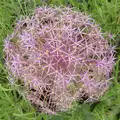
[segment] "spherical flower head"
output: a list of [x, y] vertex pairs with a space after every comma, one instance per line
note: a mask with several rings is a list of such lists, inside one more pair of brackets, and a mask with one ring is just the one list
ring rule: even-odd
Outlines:
[[108, 44], [108, 40], [104, 38], [100, 28], [94, 21], [93, 19], [83, 13], [75, 11], [70, 8], [61, 8], [53, 7], [55, 8], [45, 7], [41, 7], [36, 9], [34, 13], [30, 17], [26, 17], [25, 19], [18, 22], [14, 31], [12, 35], [5, 40], [4, 49], [6, 57], [6, 66], [9, 72], [12, 76], [14, 78], [15, 82], [19, 80], [23, 83], [26, 90], [25, 94], [28, 99], [35, 105], [36, 105], [38, 109], [48, 113], [54, 113], [58, 111], [63, 111], [71, 107], [72, 101], [82, 100], [85, 102], [93, 102], [99, 99], [108, 88], [110, 81], [110, 77], [114, 63], [114, 49]]

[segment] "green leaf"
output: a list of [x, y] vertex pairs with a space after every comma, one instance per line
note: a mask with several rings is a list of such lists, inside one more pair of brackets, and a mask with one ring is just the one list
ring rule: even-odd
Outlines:
[[69, 0], [69, 3], [74, 7], [78, 9], [79, 9], [80, 5], [80, 3], [76, 0]]
[[50, 3], [50, 4], [58, 6], [63, 5], [65, 5], [67, 2], [67, 0], [51, 0]]

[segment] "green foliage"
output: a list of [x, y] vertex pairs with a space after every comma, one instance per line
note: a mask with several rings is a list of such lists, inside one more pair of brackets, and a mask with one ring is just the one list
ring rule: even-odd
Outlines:
[[57, 6], [66, 5], [68, 1], [66, 0], [50, 0], [49, 3], [50, 4]]
[[76, 0], [69, 0], [69, 3], [74, 7], [78, 9], [79, 9], [80, 3]]
[[[120, 74], [119, 76], [120, 70], [120, 46], [119, 48], [120, 42], [120, 0], [0, 0], [0, 120], [120, 120]], [[2, 53], [3, 45], [3, 39], [13, 31], [13, 27], [15, 24], [16, 20], [20, 19], [22, 15], [29, 15], [35, 7], [39, 6], [40, 5], [55, 5], [59, 6], [63, 5], [72, 6], [81, 11], [84, 11], [91, 15], [97, 22], [101, 26], [103, 31], [113, 34], [114, 34], [114, 37], [117, 48], [118, 53], [116, 54], [117, 58], [115, 68], [113, 74], [113, 82], [111, 86], [109, 91], [101, 98], [100, 102], [92, 104], [93, 105], [80, 104], [75, 105], [75, 108], [65, 113], [61, 113], [58, 115], [47, 115], [39, 113], [38, 114], [35, 110], [29, 103], [25, 98], [23, 94], [19, 92], [19, 90], [17, 86], [13, 86], [9, 85], [7, 74], [3, 64], [4, 62], [3, 51]]]
[[[107, 35], [111, 35], [115, 40], [109, 41], [111, 42], [117, 46], [119, 46], [120, 42], [120, 35], [119, 37], [120, 31], [120, 0], [89, 0], [87, 3], [85, 2], [82, 3], [81, 7], [83, 11], [85, 11], [92, 16], [101, 27], [102, 27], [102, 31], [105, 32], [106, 32]], [[117, 49], [119, 49], [118, 47]]]

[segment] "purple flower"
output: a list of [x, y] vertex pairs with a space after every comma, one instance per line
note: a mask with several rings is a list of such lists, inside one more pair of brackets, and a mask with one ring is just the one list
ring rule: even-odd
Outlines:
[[[88, 99], [84, 100], [88, 102], [94, 101], [97, 99], [108, 89], [110, 77], [114, 63], [114, 49], [109, 46], [108, 42], [102, 35], [100, 27], [96, 25], [94, 20], [88, 16], [80, 12], [74, 11], [70, 8], [56, 8], [40, 7], [42, 8], [37, 8], [32, 16], [22, 21], [22, 23], [26, 23], [26, 26], [22, 27], [19, 21], [17, 26], [12, 36], [7, 38], [4, 45], [4, 49], [6, 57], [6, 66], [9, 70], [15, 80], [19, 79], [23, 82], [26, 89], [25, 93], [27, 98], [34, 104], [39, 107], [40, 106], [43, 111], [50, 112], [55, 112], [65, 110], [69, 108], [74, 100], [79, 100], [83, 99], [83, 94], [87, 96]], [[16, 41], [12, 42], [11, 39], [16, 39]]]

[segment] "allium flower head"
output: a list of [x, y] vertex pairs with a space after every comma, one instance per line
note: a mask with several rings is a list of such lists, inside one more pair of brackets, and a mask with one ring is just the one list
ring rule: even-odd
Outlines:
[[93, 19], [81, 12], [74, 11], [70, 8], [59, 8], [41, 7], [36, 9], [33, 15], [22, 20], [18, 22], [14, 31], [12, 35], [5, 40], [4, 49], [6, 57], [6, 66], [10, 74], [11, 74], [15, 81], [19, 80], [23, 83], [25, 88], [27, 92], [25, 94], [26, 96], [38, 109], [48, 113], [53, 113], [59, 111], [63, 111], [71, 107], [72, 101], [83, 100], [86, 102], [93, 102], [99, 99], [100, 96], [107, 90], [109, 86], [110, 74], [111, 74], [114, 62], [114, 51], [113, 47], [109, 46], [108, 41], [104, 38], [100, 28], [98, 25], [96, 25]]

